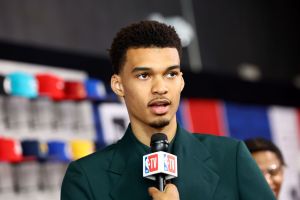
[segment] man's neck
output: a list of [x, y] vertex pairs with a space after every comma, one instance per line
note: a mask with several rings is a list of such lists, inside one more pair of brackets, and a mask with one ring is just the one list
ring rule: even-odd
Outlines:
[[163, 133], [167, 135], [169, 143], [172, 139], [173, 139], [176, 133], [177, 125], [176, 119], [170, 122], [170, 124], [161, 128], [154, 128], [150, 126], [144, 124], [140, 124], [131, 122], [131, 126], [133, 133], [140, 142], [148, 146], [150, 146], [151, 136], [156, 133]]

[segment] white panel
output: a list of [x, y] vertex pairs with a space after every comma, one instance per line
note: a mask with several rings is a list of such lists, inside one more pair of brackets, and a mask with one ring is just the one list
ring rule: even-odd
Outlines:
[[99, 112], [102, 129], [104, 141], [107, 143], [105, 144], [110, 144], [115, 142], [121, 138], [124, 134], [127, 127], [129, 123], [129, 119], [126, 107], [124, 104], [116, 103], [102, 103], [99, 107]]
[[299, 172], [300, 166], [299, 167], [300, 159], [299, 140], [298, 136], [299, 126], [297, 119], [297, 114], [296, 109], [285, 107], [280, 107], [274, 106], [269, 109], [269, 116], [271, 129], [274, 143], [276, 143], [282, 152], [287, 165], [284, 172], [285, 172], [284, 181], [280, 195], [280, 200], [294, 200], [291, 194], [293, 189], [298, 191], [298, 196], [300, 193], [300, 185], [299, 181], [300, 171]]

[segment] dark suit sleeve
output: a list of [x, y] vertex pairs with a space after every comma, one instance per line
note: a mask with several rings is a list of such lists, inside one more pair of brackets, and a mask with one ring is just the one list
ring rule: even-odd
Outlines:
[[93, 200], [88, 181], [83, 169], [82, 169], [78, 163], [74, 162], [72, 162], [69, 166], [64, 177], [61, 189], [61, 200]]
[[237, 173], [239, 192], [240, 199], [245, 200], [275, 200], [275, 198], [272, 191], [269, 187], [266, 181], [257, 165], [247, 148], [243, 142], [239, 142], [236, 157], [237, 155]]

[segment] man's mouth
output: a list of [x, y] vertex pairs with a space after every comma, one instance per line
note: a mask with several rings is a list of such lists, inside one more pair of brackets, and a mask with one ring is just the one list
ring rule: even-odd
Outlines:
[[168, 112], [169, 108], [169, 105], [172, 103], [167, 99], [154, 99], [149, 102], [148, 107], [150, 107], [151, 112], [157, 115], [162, 115]]

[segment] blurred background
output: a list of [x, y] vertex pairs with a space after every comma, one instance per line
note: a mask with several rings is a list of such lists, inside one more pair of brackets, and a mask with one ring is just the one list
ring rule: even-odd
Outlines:
[[109, 84], [112, 71], [107, 51], [114, 36], [120, 28], [130, 23], [145, 19], [157, 20], [174, 26], [182, 40], [184, 48], [182, 67], [186, 84], [177, 116], [182, 126], [191, 131], [244, 139], [260, 136], [273, 141], [282, 151], [287, 163], [283, 188], [280, 195], [280, 200], [300, 200], [300, 79], [299, 2], [290, 0], [280, 1], [230, 0], [226, 1], [200, 0], [134, 0], [120, 1], [80, 0], [76, 1], [66, 0], [29, 0], [25, 1], [9, 0], [1, 0], [0, 5], [0, 199], [59, 199], [59, 192], [61, 181], [68, 163], [116, 141], [122, 136], [129, 122], [126, 109], [111, 92]]

